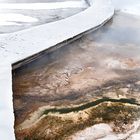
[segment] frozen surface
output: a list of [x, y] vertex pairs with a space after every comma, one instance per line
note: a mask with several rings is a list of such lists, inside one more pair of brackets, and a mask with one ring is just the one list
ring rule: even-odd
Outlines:
[[0, 9], [31, 9], [35, 10], [42, 9], [50, 9], [65, 8], [71, 8], [76, 7], [74, 8], [79, 7], [86, 7], [86, 3], [84, 0], [82, 1], [71, 1], [61, 2], [57, 2], [51, 3], [53, 2], [49, 3], [21, 3], [23, 4], [19, 3], [9, 3], [5, 4], [5, 3], [0, 4]]
[[[5, 16], [4, 18], [0, 19], [0, 33], [2, 34], [7, 33], [14, 32], [25, 29], [30, 28], [34, 26], [36, 26], [47, 23], [52, 22], [63, 19], [67, 17], [71, 16], [80, 12], [86, 9], [84, 8], [66, 8], [62, 9], [52, 9], [48, 10], [44, 9], [40, 10], [30, 10], [32, 9], [26, 10], [4, 10], [0, 12], [1, 16], [1, 17]], [[16, 16], [16, 21], [15, 19]]]
[[16, 23], [21, 22], [35, 22], [39, 21], [35, 18], [29, 17], [30, 16], [25, 16], [21, 14], [17, 14], [9, 13], [10, 14], [4, 13], [6, 14], [0, 14], [0, 21], [0, 25], [3, 25], [1, 23], [6, 22], [12, 21], [13, 22], [18, 22]]
[[136, 15], [140, 15], [140, 0], [112, 0], [116, 10], [120, 10], [120, 11], [132, 14]]
[[63, 20], [36, 27], [15, 33], [0, 35], [0, 58], [1, 62], [0, 67], [1, 67], [0, 72], [0, 94], [1, 92], [0, 100], [1, 104], [0, 111], [0, 116], [2, 116], [0, 120], [0, 136], [1, 136], [3, 140], [14, 140], [14, 128], [13, 130], [14, 118], [12, 104], [13, 104], [12, 99], [12, 85], [11, 64], [32, 55], [46, 49], [59, 43], [65, 40], [73, 37], [78, 34], [82, 33], [92, 28], [94, 28], [102, 24], [106, 21], [110, 19], [114, 13], [114, 10], [110, 2], [110, 0], [95, 0], [93, 5], [91, 7], [84, 11], [78, 14]]
[[[60, 21], [54, 22], [29, 29], [15, 33], [0, 35], [1, 41], [0, 40], [1, 45], [0, 47], [3, 51], [0, 52], [0, 58], [2, 59], [4, 55], [6, 57], [5, 61], [9, 61], [13, 63], [39, 52], [44, 50], [61, 42], [68, 39], [73, 37], [92, 28], [96, 27], [106, 21], [110, 19], [114, 13], [114, 12], [113, 8], [110, 2], [110, 0], [106, 1], [102, 0], [97, 0], [99, 1], [95, 1], [93, 6], [92, 6], [86, 10], [78, 14]], [[29, 46], [30, 43], [30, 48]]]
[[[69, 0], [0, 0], [0, 3], [37, 3], [39, 1], [40, 3], [53, 2], [60, 2], [69, 1]], [[70, 0], [72, 1], [82, 1], [80, 0]]]
[[137, 123], [139, 123], [138, 121], [136, 122], [134, 122], [134, 126], [133, 130], [129, 132], [126, 134], [117, 134], [113, 133], [113, 131], [111, 127], [107, 124], [98, 124], [91, 127], [87, 128], [84, 130], [80, 132], [75, 134], [72, 138], [72, 140], [127, 140], [125, 139], [130, 140], [139, 140], [140, 136], [139, 138], [140, 135], [138, 134], [131, 135], [133, 136], [130, 139], [128, 138], [130, 134], [134, 132], [133, 131], [135, 132], [137, 128], [138, 128]]
[[11, 71], [11, 67], [10, 64], [6, 63], [1, 63], [0, 66], [0, 94], [1, 92], [0, 99], [0, 117], [1, 115], [0, 120], [0, 137], [4, 140], [13, 140], [14, 138], [14, 127], [13, 129], [14, 123], [13, 109], [12, 96], [12, 83], [10, 82], [12, 79]]
[[80, 0], [76, 1], [61, 1], [45, 3], [2, 3], [0, 5], [0, 34], [4, 33], [8, 33], [17, 31], [33, 27], [34, 26], [36, 26], [47, 23], [52, 22], [66, 18], [78, 13], [88, 8], [88, 5], [86, 1], [84, 0]]

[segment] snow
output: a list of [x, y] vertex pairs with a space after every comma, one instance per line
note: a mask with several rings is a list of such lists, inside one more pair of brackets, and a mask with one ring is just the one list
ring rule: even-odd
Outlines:
[[[110, 2], [110, 0], [104, 1], [106, 0], [94, 0], [94, 5], [89, 8], [86, 10], [80, 13], [60, 21], [54, 22], [47, 24], [35, 27], [14, 33], [0, 35], [1, 40], [0, 41], [2, 45], [2, 47], [7, 51], [1, 52], [0, 53], [0, 58], [2, 59], [4, 54], [5, 58], [6, 56], [5, 61], [9, 61], [12, 63], [16, 62], [39, 52], [64, 41], [90, 29], [96, 27], [106, 21], [110, 19], [114, 13], [114, 12], [113, 8]], [[29, 46], [30, 43], [30, 48]], [[10, 52], [12, 53], [7, 53]]]
[[36, 22], [39, 20], [37, 19], [29, 16], [25, 16], [21, 14], [9, 13], [2, 13], [4, 14], [0, 13], [0, 25], [17, 25], [17, 26], [22, 24], [18, 24], [21, 22], [27, 22], [28, 23], [32, 22]]
[[86, 140], [84, 139], [89, 140], [96, 140], [97, 139], [105, 136], [111, 134], [112, 130], [110, 126], [107, 124], [98, 124], [96, 125], [95, 125], [91, 127], [87, 128], [84, 130], [75, 134], [76, 135], [72, 136], [72, 140]]
[[0, 21], [0, 26], [6, 26], [13, 25], [20, 26], [21, 24], [14, 22], [4, 21]]
[[131, 138], [131, 140], [139, 140], [140, 138], [140, 134], [133, 134]]
[[122, 10], [122, 12], [128, 13], [129, 14], [138, 15], [139, 17], [140, 13], [140, 5], [136, 5], [133, 7], [128, 7]]
[[23, 4], [19, 3], [6, 3], [6, 4], [4, 3], [0, 4], [0, 9], [11, 9], [9, 10], [14, 9], [24, 9], [28, 10], [26, 9], [30, 10], [28, 9], [36, 10], [47, 9], [51, 9], [66, 8], [70, 8], [87, 7], [86, 2], [83, 0], [81, 1], [71, 1], [59, 2], [43, 3], [21, 3]]
[[14, 138], [14, 127], [13, 129], [14, 123], [13, 109], [12, 96], [12, 85], [11, 80], [12, 82], [11, 68], [10, 64], [6, 63], [1, 63], [0, 66], [1, 70], [0, 68], [0, 94], [1, 92], [0, 99], [0, 104], [1, 102], [0, 107], [0, 137], [4, 140], [13, 140]]
[[133, 125], [132, 129], [125, 133], [118, 133], [118, 134], [113, 132], [113, 130], [110, 124], [101, 123], [87, 128], [78, 132], [72, 136], [71, 135], [70, 139], [75, 140], [124, 140], [130, 137], [131, 138], [127, 140], [139, 140], [140, 136], [140, 134], [133, 134], [139, 129], [140, 125], [140, 121], [136, 121], [131, 125]]
[[[0, 135], [3, 140], [13, 140], [15, 139], [14, 134], [14, 128], [13, 130], [14, 122], [13, 106], [12, 97], [12, 83], [11, 64], [18, 61], [37, 53], [66, 40], [84, 32], [91, 29], [95, 29], [100, 25], [101, 25], [106, 22], [112, 17], [114, 13], [114, 9], [110, 1], [111, 0], [91, 0], [89, 1], [91, 6], [86, 10], [80, 13], [60, 21], [55, 22], [35, 27], [25, 30], [14, 33], [5, 34], [1, 34], [0, 37], [0, 61], [1, 59], [0, 68], [0, 94], [1, 92], [0, 101]], [[10, 6], [6, 7], [3, 6], [3, 8], [7, 8]], [[1, 3], [0, 6], [2, 7]], [[28, 5], [27, 8], [29, 8]], [[8, 21], [11, 22], [13, 21]]]
[[136, 15], [140, 15], [140, 0], [112, 0], [112, 1], [114, 5], [115, 9], [123, 12]]

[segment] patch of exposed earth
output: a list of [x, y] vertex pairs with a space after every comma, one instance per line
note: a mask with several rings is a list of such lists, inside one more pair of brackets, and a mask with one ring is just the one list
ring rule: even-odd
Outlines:
[[[140, 39], [139, 41], [140, 31], [139, 27], [140, 23], [140, 19], [127, 14], [117, 13], [111, 21], [95, 32], [92, 32], [69, 44], [54, 51], [43, 54], [40, 58], [13, 71], [13, 81], [15, 121], [15, 130], [17, 139], [21, 140], [25, 138], [30, 140], [37, 139], [41, 140], [56, 139], [89, 139], [89, 138], [101, 140], [109, 138], [114, 140], [131, 139], [139, 135], [140, 115], [140, 110], [139, 106], [140, 102], [140, 54], [139, 56], [140, 48]], [[94, 135], [98, 130], [100, 125], [104, 126], [100, 134]]]

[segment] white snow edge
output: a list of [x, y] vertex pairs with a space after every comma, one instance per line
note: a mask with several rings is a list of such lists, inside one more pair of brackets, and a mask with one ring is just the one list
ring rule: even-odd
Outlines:
[[49, 9], [49, 10], [52, 9], [67, 8], [79, 8], [77, 7], [82, 8], [83, 6], [83, 8], [87, 7], [87, 6], [84, 0], [82, 1], [69, 1], [59, 2], [43, 3], [1, 3], [0, 5], [0, 9], [11, 9], [9, 10], [14, 9], [19, 10], [23, 9], [30, 10], [28, 9], [33, 10], [41, 10], [46, 9], [44, 10]]
[[0, 68], [0, 94], [1, 92], [0, 101], [0, 137], [4, 140], [15, 140], [14, 131], [14, 116], [13, 112], [12, 89], [12, 76], [11, 69], [12, 69], [11, 65], [16, 62], [37, 53], [49, 48], [57, 44], [75, 36], [84, 32], [91, 29], [95, 28], [100, 25], [101, 25], [105, 22], [106, 22], [112, 17], [114, 13], [114, 9], [112, 5], [110, 0], [89, 0], [89, 2], [91, 6], [86, 10], [80, 13], [65, 19], [55, 22], [35, 27], [14, 33], [6, 34], [1, 34], [0, 37], [0, 61], [1, 59]]

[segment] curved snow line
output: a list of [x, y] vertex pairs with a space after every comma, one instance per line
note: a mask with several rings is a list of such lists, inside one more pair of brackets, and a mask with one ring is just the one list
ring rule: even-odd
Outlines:
[[43, 3], [4, 3], [0, 4], [0, 9], [11, 9], [9, 10], [14, 9], [19, 9], [30, 10], [28, 9], [32, 10], [36, 10], [49, 9], [49, 10], [52, 9], [67, 8], [80, 8], [84, 7], [83, 8], [87, 7], [87, 5], [85, 1], [67, 1], [63, 2], [59, 2]]
[[11, 64], [26, 58], [47, 49], [53, 46], [66, 40], [74, 37], [87, 31], [87, 30], [94, 29], [102, 25], [106, 22], [112, 17], [114, 13], [114, 9], [110, 1], [111, 0], [89, 0], [89, 2], [91, 6], [86, 10], [80, 13], [65, 19], [51, 23], [35, 27], [14, 33], [5, 34], [1, 34], [0, 37], [0, 61], [1, 59], [0, 68], [0, 94], [1, 92], [0, 99], [0, 136], [1, 136], [3, 140], [15, 140], [14, 131], [14, 116], [13, 112], [12, 91], [12, 81]]
[[[93, 1], [93, 5], [89, 7], [89, 8], [78, 14], [72, 16], [65, 19], [50, 23], [34, 27], [17, 32], [13, 33], [5, 34], [0, 34], [0, 44], [3, 44], [3, 47], [8, 51], [6, 52], [0, 53], [0, 58], [2, 61], [4, 55], [7, 57], [3, 60], [13, 63], [26, 58], [40, 52], [49, 48], [70, 38], [72, 38], [87, 31], [87, 30], [94, 29], [100, 25], [104, 24], [106, 22], [112, 17], [114, 13], [114, 9], [110, 1], [111, 0], [91, 0]], [[7, 52], [11, 52], [12, 53], [7, 53]]]

